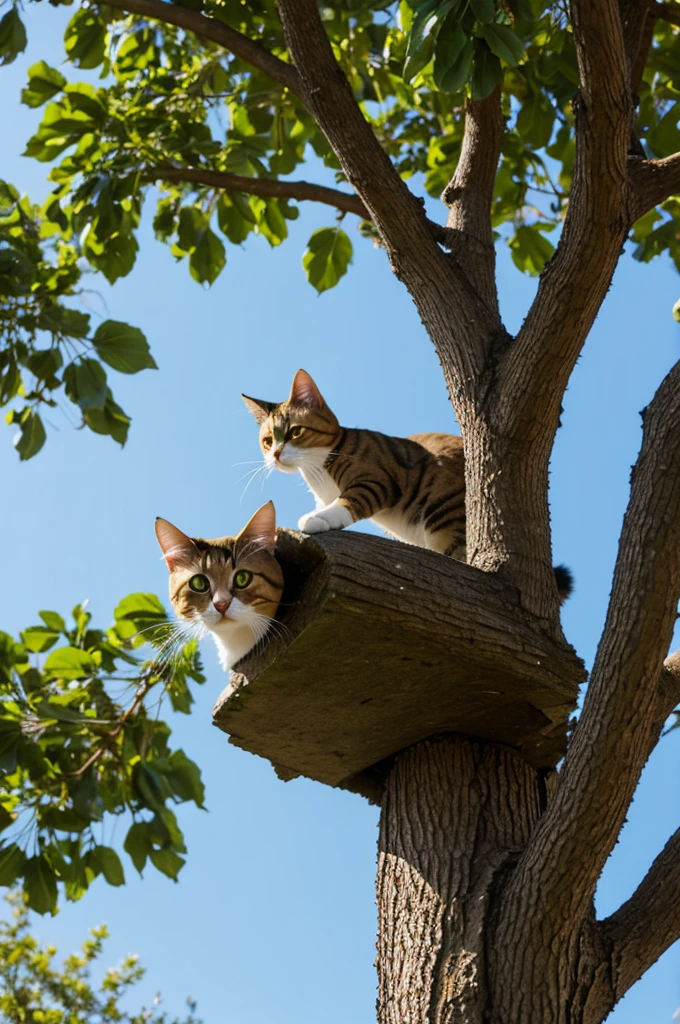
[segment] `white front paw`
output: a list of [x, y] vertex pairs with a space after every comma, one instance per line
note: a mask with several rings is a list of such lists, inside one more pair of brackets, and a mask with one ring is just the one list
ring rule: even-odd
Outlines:
[[298, 522], [298, 528], [303, 532], [309, 534], [313, 534], [321, 532], [329, 531], [331, 528], [328, 522], [315, 512], [311, 512], [301, 517]]

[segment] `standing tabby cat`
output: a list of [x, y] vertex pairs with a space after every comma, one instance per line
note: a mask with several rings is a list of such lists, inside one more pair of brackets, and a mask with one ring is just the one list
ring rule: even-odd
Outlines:
[[208, 540], [189, 537], [164, 519], [156, 518], [156, 534], [170, 573], [169, 586], [171, 603], [180, 620], [187, 624], [188, 631], [200, 636], [210, 633], [215, 642], [222, 667], [227, 671], [247, 653], [268, 631], [277, 612], [283, 589], [283, 573], [274, 553], [276, 541], [275, 511], [271, 500], [259, 509], [237, 536]]
[[361, 519], [370, 518], [397, 539], [465, 559], [465, 489], [462, 439], [457, 436], [432, 433], [403, 438], [391, 437], [372, 430], [343, 428], [329, 409], [311, 377], [302, 369], [294, 377], [290, 398], [281, 404], [262, 402], [243, 395], [245, 403], [260, 425], [260, 441], [267, 464], [287, 473], [299, 470], [317, 500], [317, 509], [299, 519], [299, 529], [310, 534], [345, 527]]
[[[310, 375], [301, 369], [295, 375], [288, 400], [278, 404], [242, 396], [260, 426], [260, 441], [266, 465], [290, 474], [299, 470], [316, 499], [317, 508], [299, 519], [299, 529], [309, 534], [342, 528], [367, 517], [399, 540], [465, 560], [465, 489], [463, 443], [459, 436], [436, 433], [417, 434], [407, 438], [395, 438], [372, 430], [343, 428], [327, 405]], [[561, 600], [567, 599], [572, 587], [570, 570], [557, 566], [554, 573]]]

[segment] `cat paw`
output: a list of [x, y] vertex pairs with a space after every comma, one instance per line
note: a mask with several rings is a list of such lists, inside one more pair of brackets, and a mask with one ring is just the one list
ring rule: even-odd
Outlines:
[[312, 512], [301, 517], [298, 522], [298, 527], [300, 531], [309, 534], [313, 534], [328, 531], [332, 528], [328, 522], [315, 512]]
[[353, 521], [351, 513], [344, 505], [332, 504], [326, 507], [305, 515], [299, 521], [298, 525], [300, 530], [308, 534], [323, 532], [330, 530], [341, 529], [350, 525]]

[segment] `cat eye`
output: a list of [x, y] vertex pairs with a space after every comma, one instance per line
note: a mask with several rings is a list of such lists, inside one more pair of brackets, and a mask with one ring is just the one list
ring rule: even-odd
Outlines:
[[234, 586], [241, 589], [248, 586], [253, 577], [252, 572], [245, 570], [239, 570], [234, 577]]
[[196, 574], [189, 579], [188, 584], [189, 587], [193, 592], [201, 594], [207, 593], [210, 589], [210, 584], [208, 578], [202, 574]]
[[294, 439], [300, 437], [303, 432], [305, 428], [299, 425], [295, 425], [290, 430], [290, 437]]
[[266, 448], [268, 449], [272, 447], [273, 440], [271, 436], [267, 436], [262, 439], [262, 445]]

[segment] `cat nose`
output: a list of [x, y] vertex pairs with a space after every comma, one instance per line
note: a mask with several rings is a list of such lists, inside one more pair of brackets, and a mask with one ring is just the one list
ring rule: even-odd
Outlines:
[[274, 452], [274, 457], [277, 462], [280, 458], [282, 451], [282, 449], [276, 449]]
[[214, 606], [219, 613], [224, 616], [230, 605], [231, 601], [229, 600], [225, 601], [224, 600], [213, 602]]

